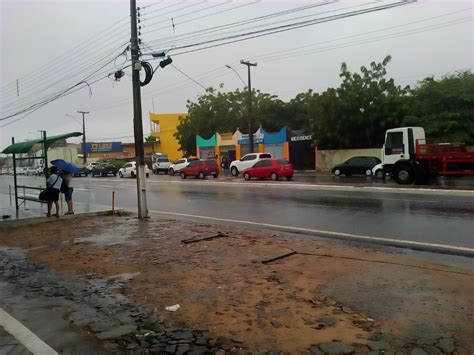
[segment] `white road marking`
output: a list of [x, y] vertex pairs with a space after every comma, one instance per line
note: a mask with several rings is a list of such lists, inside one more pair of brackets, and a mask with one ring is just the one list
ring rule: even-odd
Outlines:
[[0, 325], [9, 333], [15, 338], [25, 347], [34, 354], [47, 355], [57, 355], [58, 353], [52, 348], [33, 333], [21, 323], [10, 315], [4, 310], [0, 307]]
[[166, 215], [210, 220], [257, 226], [262, 227], [274, 228], [282, 230], [286, 230], [296, 232], [302, 232], [348, 239], [357, 241], [375, 242], [407, 247], [417, 247], [422, 248], [443, 250], [446, 251], [474, 255], [474, 249], [470, 248], [440, 244], [420, 242], [408, 240], [402, 240], [385, 237], [377, 237], [330, 231], [282, 225], [273, 224], [250, 221], [206, 216], [172, 212], [150, 210], [150, 212], [160, 214]]

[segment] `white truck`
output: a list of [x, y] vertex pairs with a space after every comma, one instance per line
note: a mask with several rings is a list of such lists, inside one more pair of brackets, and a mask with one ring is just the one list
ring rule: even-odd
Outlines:
[[436, 143], [432, 141], [427, 141], [423, 127], [402, 127], [402, 128], [387, 129], [382, 154], [383, 170], [382, 174], [388, 174], [392, 175], [397, 183], [402, 184], [429, 184], [432, 177], [439, 176], [474, 176], [474, 152], [467, 151], [465, 143]]

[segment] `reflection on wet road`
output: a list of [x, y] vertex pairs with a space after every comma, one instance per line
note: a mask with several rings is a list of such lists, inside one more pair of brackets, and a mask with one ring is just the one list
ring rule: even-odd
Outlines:
[[[151, 211], [163, 211], [297, 227], [415, 241], [469, 247], [474, 247], [474, 207], [472, 195], [458, 196], [427, 194], [392, 193], [385, 191], [360, 191], [323, 190], [285, 185], [284, 181], [275, 186], [262, 186], [261, 184], [203, 183], [197, 180], [183, 182], [176, 178], [151, 176], [148, 185], [148, 206]], [[110, 206], [112, 190], [116, 192], [116, 206], [134, 211], [136, 207], [136, 188], [135, 181], [130, 179], [106, 179], [78, 178], [74, 180], [75, 190], [74, 198], [78, 202]], [[6, 193], [4, 183], [5, 177], [3, 177], [0, 192]], [[39, 178], [22, 178], [32, 180]], [[166, 179], [172, 179], [167, 183]]]

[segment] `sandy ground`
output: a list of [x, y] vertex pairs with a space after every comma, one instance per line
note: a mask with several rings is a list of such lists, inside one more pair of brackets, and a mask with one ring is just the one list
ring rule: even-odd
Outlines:
[[[465, 268], [439, 261], [436, 255], [414, 253], [351, 245], [314, 238], [247, 229], [224, 228], [181, 221], [153, 219], [143, 222], [126, 217], [108, 217], [65, 219], [35, 226], [0, 230], [0, 244], [28, 249], [28, 257], [35, 263], [43, 264], [56, 271], [88, 277], [92, 274], [126, 280], [115, 291], [126, 295], [159, 315], [171, 326], [183, 326], [204, 331], [213, 337], [224, 337], [246, 349], [278, 349], [288, 353], [305, 352], [313, 345], [332, 340], [340, 340], [367, 352], [366, 342], [379, 334], [389, 334], [391, 343], [400, 348], [407, 343], [430, 344], [443, 337], [452, 337], [466, 349], [474, 350], [474, 290], [472, 262], [464, 260]], [[181, 240], [215, 235], [222, 231], [223, 237], [186, 244]], [[298, 253], [264, 265], [262, 260], [291, 251]], [[165, 312], [164, 307], [180, 303], [181, 308], [176, 312]]]

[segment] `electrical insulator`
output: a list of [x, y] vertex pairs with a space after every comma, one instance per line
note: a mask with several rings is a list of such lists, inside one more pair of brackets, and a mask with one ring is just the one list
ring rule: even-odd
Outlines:
[[162, 68], [163, 68], [172, 63], [173, 61], [171, 57], [168, 57], [168, 58], [160, 62], [159, 66]]

